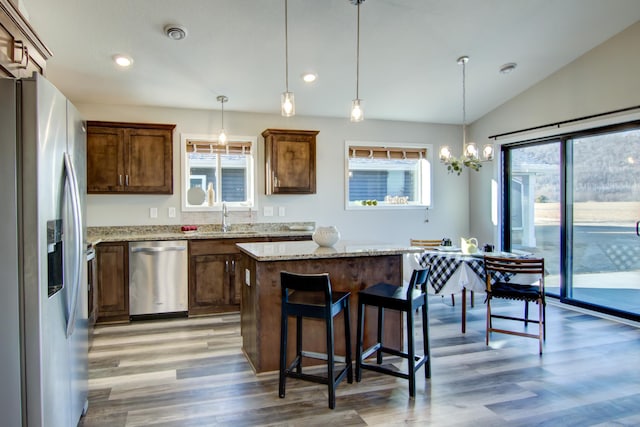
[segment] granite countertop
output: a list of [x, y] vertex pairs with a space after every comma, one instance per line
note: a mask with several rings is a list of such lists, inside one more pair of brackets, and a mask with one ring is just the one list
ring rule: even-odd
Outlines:
[[410, 252], [419, 252], [423, 250], [419, 248], [375, 242], [357, 241], [340, 241], [332, 247], [321, 247], [312, 241], [286, 241], [284, 242], [244, 243], [238, 243], [237, 246], [242, 252], [259, 261], [271, 261], [305, 259], [314, 259], [395, 255], [400, 255]]
[[191, 232], [181, 232], [181, 225], [141, 226], [87, 227], [87, 243], [94, 245], [103, 242], [138, 241], [177, 240], [210, 239], [265, 237], [288, 237], [311, 236], [314, 228], [314, 223], [257, 223], [255, 224], [240, 224], [232, 226], [230, 231], [223, 232], [218, 224], [208, 225], [199, 225], [197, 231]]

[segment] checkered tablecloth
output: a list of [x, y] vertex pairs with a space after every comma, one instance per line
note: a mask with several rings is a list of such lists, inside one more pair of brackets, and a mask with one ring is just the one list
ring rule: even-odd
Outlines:
[[[420, 265], [424, 268], [431, 264], [431, 268], [429, 277], [430, 283], [436, 294], [440, 292], [451, 278], [463, 262], [479, 277], [482, 282], [486, 282], [486, 277], [483, 258], [470, 255], [466, 255], [458, 252], [446, 252], [426, 251], [420, 258]], [[494, 275], [492, 278], [492, 283], [498, 281], [508, 281], [511, 275], [504, 275], [498, 276]]]

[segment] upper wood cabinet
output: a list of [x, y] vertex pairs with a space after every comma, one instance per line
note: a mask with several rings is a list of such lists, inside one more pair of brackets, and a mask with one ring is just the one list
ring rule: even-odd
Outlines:
[[87, 126], [87, 193], [92, 194], [108, 193], [163, 194], [173, 194], [173, 136], [174, 124], [149, 124], [88, 121]]
[[297, 130], [267, 129], [261, 134], [265, 139], [265, 175], [266, 194], [316, 194], [316, 136], [320, 131]]
[[7, 0], [0, 0], [0, 77], [30, 77], [34, 71], [40, 74], [45, 74], [46, 60], [52, 56], [51, 52], [39, 38], [33, 29], [11, 1]]

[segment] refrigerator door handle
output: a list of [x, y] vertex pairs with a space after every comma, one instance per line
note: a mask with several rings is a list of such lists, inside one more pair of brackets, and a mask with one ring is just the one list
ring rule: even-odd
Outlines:
[[77, 310], [79, 293], [82, 277], [83, 241], [82, 228], [82, 223], [79, 188], [76, 173], [69, 153], [64, 153], [64, 162], [66, 171], [65, 175], [69, 185], [70, 193], [70, 197], [72, 208], [74, 237], [73, 264], [73, 279], [71, 282], [71, 303], [69, 309], [69, 313], [67, 317], [66, 336], [68, 338], [73, 334]]
[[639, 220], [636, 224], [636, 232], [637, 236], [640, 236], [640, 222]]

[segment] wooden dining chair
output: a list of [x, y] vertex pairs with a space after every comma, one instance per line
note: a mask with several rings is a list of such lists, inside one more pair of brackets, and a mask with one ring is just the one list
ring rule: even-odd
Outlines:
[[[425, 249], [432, 249], [440, 246], [442, 242], [441, 240], [427, 239], [410, 239], [410, 246], [415, 247], [419, 247]], [[470, 302], [471, 307], [475, 306], [474, 305], [474, 296], [473, 291], [471, 291]], [[455, 306], [455, 294], [451, 293], [451, 298], [452, 306]]]
[[[546, 333], [544, 277], [544, 258], [506, 258], [485, 256], [484, 261], [486, 276], [487, 310], [486, 344], [489, 345], [489, 333], [495, 332], [539, 339], [539, 353], [542, 354], [542, 348]], [[525, 301], [525, 312], [523, 317], [494, 314], [491, 308], [491, 301], [495, 298]], [[507, 330], [493, 327], [493, 318], [507, 319], [524, 322], [525, 326], [529, 323], [538, 323], [538, 333], [534, 334], [522, 331]], [[538, 319], [530, 319], [528, 315], [528, 302], [536, 302], [539, 310]], [[524, 276], [530, 284], [518, 283]]]
[[441, 240], [436, 240], [414, 239], [410, 239], [410, 245], [415, 247], [426, 248], [432, 248], [440, 246], [441, 242]]

